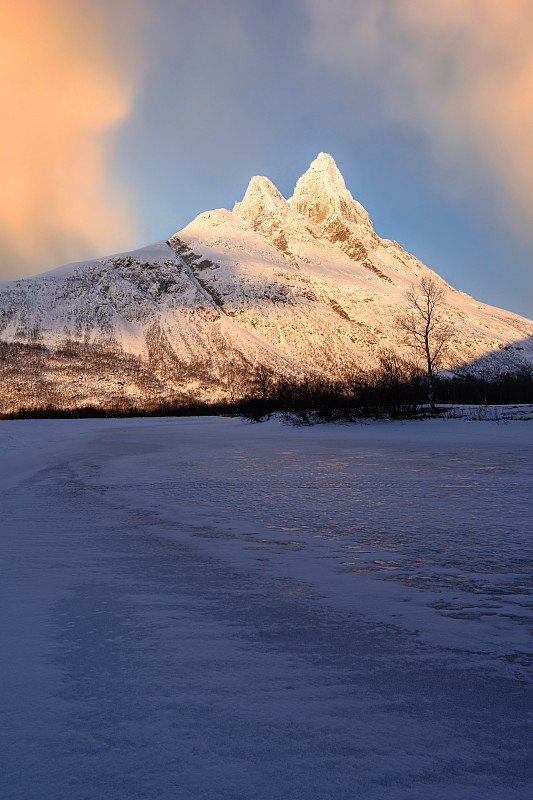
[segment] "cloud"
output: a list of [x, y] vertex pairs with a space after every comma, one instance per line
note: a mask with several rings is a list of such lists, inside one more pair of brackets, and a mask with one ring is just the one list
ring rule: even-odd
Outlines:
[[308, 54], [321, 63], [338, 68], [338, 75], [347, 77], [356, 96], [363, 90], [377, 92], [383, 111], [389, 118], [422, 133], [435, 152], [461, 171], [464, 180], [477, 175], [488, 176], [498, 195], [502, 211], [522, 225], [533, 220], [533, 7], [530, 0], [361, 0], [305, 0], [310, 26], [306, 45]]
[[139, 40], [143, 13], [139, 0], [47, 0], [0, 0], [2, 24], [0, 28], [0, 98], [2, 113], [0, 133], [0, 269], [5, 277], [26, 274], [41, 268], [123, 247], [132, 233], [133, 223], [124, 198], [108, 178], [108, 160], [111, 132], [129, 113], [138, 72]]

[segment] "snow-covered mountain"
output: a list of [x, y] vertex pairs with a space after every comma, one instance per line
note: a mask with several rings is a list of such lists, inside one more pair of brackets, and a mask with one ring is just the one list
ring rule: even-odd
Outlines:
[[[352, 197], [332, 157], [322, 152], [298, 181], [292, 197], [287, 201], [266, 177], [253, 177], [242, 201], [231, 211], [220, 209], [203, 213], [167, 241], [139, 250], [66, 266], [34, 277], [0, 284], [0, 331], [4, 356], [3, 404], [6, 408], [18, 403], [68, 398], [69, 403], [102, 402], [111, 397], [129, 400], [182, 396], [202, 398], [232, 395], [255, 366], [261, 363], [287, 376], [320, 375], [334, 377], [375, 365], [383, 349], [395, 349], [405, 356], [411, 355], [396, 324], [397, 315], [407, 307], [406, 292], [430, 273], [444, 290], [444, 317], [455, 331], [448, 355], [448, 367], [475, 363], [475, 368], [502, 371], [533, 365], [533, 321], [483, 304], [451, 287], [395, 242], [379, 238], [364, 207]], [[32, 365], [21, 372], [23, 363]]]

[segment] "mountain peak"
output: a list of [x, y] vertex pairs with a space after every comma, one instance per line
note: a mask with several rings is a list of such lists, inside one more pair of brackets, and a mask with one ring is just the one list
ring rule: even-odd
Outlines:
[[320, 180], [323, 185], [327, 185], [333, 192], [343, 192], [347, 191], [343, 177], [333, 157], [329, 154], [321, 152], [311, 164], [306, 173], [302, 176], [298, 182], [307, 183], [311, 178]]
[[293, 195], [288, 202], [292, 208], [303, 214], [319, 225], [331, 218], [338, 217], [355, 223], [372, 232], [372, 224], [365, 209], [352, 196], [350, 192], [346, 187], [343, 177], [331, 155], [321, 152], [297, 182]]
[[236, 202], [232, 212], [245, 219], [256, 219], [259, 217], [281, 208], [287, 207], [287, 201], [271, 181], [267, 177], [261, 176], [253, 176], [250, 181], [243, 199], [241, 202]]

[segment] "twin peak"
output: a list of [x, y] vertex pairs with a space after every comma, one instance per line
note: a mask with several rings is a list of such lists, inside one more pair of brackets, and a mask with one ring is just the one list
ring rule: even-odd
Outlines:
[[365, 209], [352, 196], [345, 184], [343, 177], [332, 156], [321, 152], [297, 182], [292, 196], [287, 201], [267, 176], [252, 176], [242, 202], [236, 202], [232, 211], [242, 218], [251, 221], [273, 213], [291, 210], [303, 215], [315, 223], [320, 224], [330, 217], [341, 217], [372, 230], [372, 224]]

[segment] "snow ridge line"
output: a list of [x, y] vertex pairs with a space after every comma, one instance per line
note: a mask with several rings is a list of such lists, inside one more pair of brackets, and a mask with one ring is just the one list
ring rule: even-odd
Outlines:
[[90, 277], [88, 273], [85, 273], [84, 277], [96, 293], [104, 302], [109, 308], [113, 314], [123, 320], [122, 316], [108, 299], [104, 295], [99, 288]]
[[175, 253], [177, 261], [180, 263], [185, 273], [191, 282], [208, 303], [212, 306], [219, 316], [227, 316], [223, 310], [216, 302], [212, 296], [204, 286], [199, 282], [191, 268], [187, 264], [182, 257]]

